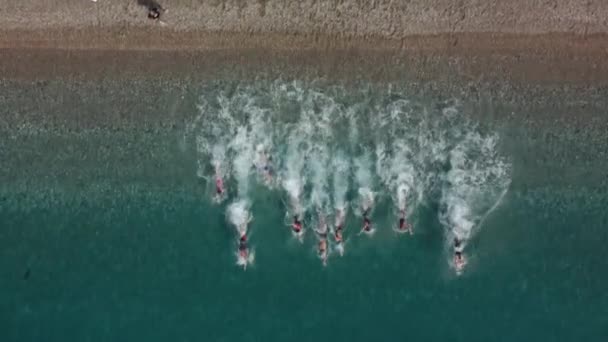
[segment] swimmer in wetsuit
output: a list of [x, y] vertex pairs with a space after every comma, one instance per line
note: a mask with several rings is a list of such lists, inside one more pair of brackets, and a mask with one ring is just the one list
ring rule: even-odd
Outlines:
[[406, 222], [405, 216], [405, 212], [403, 209], [400, 213], [399, 223], [398, 226], [398, 230], [401, 232], [405, 232], [409, 231], [410, 234], [413, 234], [413, 232], [412, 228], [410, 224]]
[[247, 236], [244, 234], [243, 234], [240, 239], [239, 242], [239, 255], [242, 259], [246, 260], [248, 257], [248, 256]]
[[324, 237], [322, 237], [319, 241], [318, 246], [318, 250], [319, 256], [322, 260], [324, 265], [326, 265], [327, 261], [327, 255], [328, 257], [327, 248], [327, 239]]
[[363, 230], [367, 232], [371, 231], [372, 229], [371, 224], [371, 220], [367, 217], [364, 218], [364, 223]]
[[215, 184], [216, 186], [216, 195], [219, 196], [223, 195], [224, 191], [223, 181], [221, 177], [220, 176], [216, 176]]
[[335, 220], [335, 226], [334, 224], [335, 229], [333, 232], [333, 237], [336, 244], [336, 249], [342, 256], [344, 252], [344, 244], [343, 246], [344, 241], [343, 237], [344, 223], [345, 213], [344, 209], [338, 209]]
[[336, 242], [338, 245], [342, 243], [343, 241], [343, 229], [342, 225], [338, 225], [334, 233], [334, 238]]
[[368, 210], [366, 210], [363, 215], [364, 215], [363, 221], [363, 225], [362, 229], [360, 233], [365, 233], [369, 234], [373, 232], [372, 224], [371, 221], [368, 216]]
[[458, 271], [462, 270], [466, 263], [466, 261], [462, 253], [463, 252], [457, 251], [454, 254], [454, 265]]
[[298, 215], [295, 215], [294, 218], [292, 225], [292, 229], [295, 234], [301, 234], [302, 230], [302, 224], [300, 220], [299, 219]]
[[326, 266], [328, 253], [327, 248], [328, 243], [327, 242], [327, 229], [325, 226], [325, 229], [321, 231], [317, 230], [318, 236], [319, 234], [318, 250], [318, 254], [321, 259], [322, 259], [323, 263], [324, 266], [325, 264]]
[[464, 246], [462, 244], [462, 240], [458, 239], [460, 238], [455, 237], [454, 240], [454, 260], [453, 258], [454, 265], [457, 271], [461, 271], [465, 265], [466, 264], [466, 260], [463, 254], [463, 250]]

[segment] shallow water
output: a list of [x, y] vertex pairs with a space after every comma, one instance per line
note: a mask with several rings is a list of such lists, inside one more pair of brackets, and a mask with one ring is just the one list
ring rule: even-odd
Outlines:
[[[592, 157], [606, 151], [595, 132], [548, 125], [545, 130], [533, 130], [523, 122], [478, 119], [465, 99], [438, 99], [409, 96], [399, 85], [347, 87], [312, 81], [259, 80], [248, 84], [226, 81], [189, 85], [187, 91], [169, 89], [161, 96], [164, 106], [130, 105], [113, 100], [125, 93], [145, 93], [146, 82], [136, 83], [134, 89], [108, 88], [106, 98], [68, 96], [75, 83], [53, 85], [41, 94], [66, 94], [66, 100], [40, 99], [29, 108], [14, 108], [16, 99], [4, 109], [0, 203], [0, 303], [5, 340], [185, 340], [383, 340], [404, 338], [441, 341], [524, 340], [536, 339], [601, 341], [608, 335], [605, 290], [607, 262], [602, 253], [608, 240], [607, 189], [601, 162]], [[317, 238], [312, 231], [322, 211], [332, 223], [336, 206], [347, 205], [345, 254], [330, 253], [325, 268], [315, 253]], [[236, 227], [246, 216], [227, 209], [236, 202], [253, 218], [246, 229], [255, 260], [245, 271], [236, 264]], [[357, 234], [361, 227], [362, 188], [376, 193], [371, 217], [377, 233], [370, 237]], [[450, 265], [452, 237], [464, 239], [468, 265], [460, 277]], [[302, 243], [292, 237], [287, 224], [296, 207], [302, 213], [306, 232]], [[414, 228], [414, 236], [396, 234], [392, 229], [402, 206]], [[273, 171], [270, 189], [256, 165], [262, 163], [258, 145], [264, 145]], [[224, 177], [228, 196], [218, 205], [213, 200], [215, 169]], [[107, 116], [118, 118], [114, 127]]]

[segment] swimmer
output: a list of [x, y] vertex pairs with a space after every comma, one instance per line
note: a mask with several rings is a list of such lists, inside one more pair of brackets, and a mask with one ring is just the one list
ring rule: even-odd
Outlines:
[[318, 255], [322, 259], [324, 267], [327, 262], [328, 251], [327, 244], [328, 246], [327, 237], [328, 232], [326, 223], [322, 216], [320, 217], [319, 227], [315, 230], [318, 235], [319, 240], [318, 245]]
[[248, 259], [248, 255], [247, 236], [244, 234], [240, 237], [239, 242], [239, 257], [244, 260], [246, 260]]
[[342, 232], [343, 234], [344, 223], [345, 213], [344, 209], [339, 208], [337, 212], [335, 220], [335, 225], [334, 238], [337, 244], [341, 244], [343, 241]]
[[371, 221], [367, 215], [367, 210], [364, 214], [363, 226], [362, 229], [359, 234], [363, 233], [370, 234], [374, 232]]
[[322, 261], [324, 266], [327, 264], [327, 258], [328, 254], [327, 249], [327, 241], [326, 236], [321, 236], [321, 237], [318, 244], [318, 254]]
[[224, 187], [222, 178], [219, 175], [217, 176], [216, 177], [215, 183], [216, 187], [216, 195], [219, 196], [223, 195], [224, 193]]
[[335, 231], [334, 234], [334, 238], [336, 243], [340, 245], [341, 244], [343, 243], [343, 228], [340, 224], [339, 226], [337, 226]]
[[253, 263], [254, 259], [254, 252], [249, 249], [247, 241], [248, 239], [246, 234], [242, 234], [239, 239], [239, 242], [237, 258], [237, 265], [242, 266], [245, 271], [248, 265]]
[[461, 251], [456, 251], [454, 254], [454, 260], [453, 260], [455, 268], [458, 273], [462, 272], [463, 269], [466, 264], [466, 261], [464, 256]]
[[402, 233], [408, 232], [408, 230], [411, 236], [413, 234], [413, 230], [411, 225], [410, 224], [406, 222], [405, 215], [405, 211], [401, 209], [398, 227], [398, 231]]
[[364, 221], [363, 230], [367, 232], [370, 232], [372, 229], [371, 225], [371, 221], [368, 217], [364, 217]]
[[343, 227], [344, 226], [340, 225], [336, 227], [336, 228], [333, 235], [334, 235], [334, 239], [336, 244], [336, 248], [340, 254], [342, 256], [344, 252], [344, 244], [343, 231]]
[[295, 234], [300, 235], [302, 232], [302, 223], [299, 219], [298, 215], [294, 215], [294, 219], [292, 225], [291, 224], [292, 229]]
[[463, 247], [463, 241], [457, 237], [455, 237], [454, 240], [454, 257], [453, 261], [455, 269], [456, 269], [457, 273], [461, 273], [463, 269], [466, 264], [466, 260], [463, 254], [464, 245]]

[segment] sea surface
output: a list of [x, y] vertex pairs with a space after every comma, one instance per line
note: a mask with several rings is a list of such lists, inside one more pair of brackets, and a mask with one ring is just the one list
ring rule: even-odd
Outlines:
[[[495, 97], [476, 107], [472, 98], [409, 93], [402, 84], [345, 84], [316, 79], [262, 78], [244, 81], [230, 80], [185, 81], [177, 85], [152, 79], [120, 83], [65, 80], [2, 83], [0, 139], [0, 341], [577, 341], [608, 341], [608, 258], [608, 188], [606, 168], [608, 112], [589, 109], [595, 127], [573, 127], [557, 120], [546, 120], [544, 126], [509, 119], [514, 111], [526, 111], [525, 105], [513, 109]], [[454, 264], [454, 239], [459, 239], [466, 265], [458, 271]], [[342, 246], [334, 238], [339, 212], [345, 213]], [[290, 227], [296, 214], [303, 225], [303, 235], [295, 235]], [[401, 214], [412, 229], [412, 234], [397, 230]], [[239, 238], [247, 236], [247, 255], [239, 256]], [[362, 233], [364, 215], [370, 219], [373, 234]], [[320, 240], [327, 239], [327, 256], [318, 254]], [[551, 117], [551, 113], [528, 113], [517, 117]]]

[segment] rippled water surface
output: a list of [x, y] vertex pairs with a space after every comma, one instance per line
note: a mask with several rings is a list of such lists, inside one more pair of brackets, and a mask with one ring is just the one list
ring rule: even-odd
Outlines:
[[[606, 180], [594, 156], [606, 152], [605, 137], [557, 126], [536, 130], [525, 124], [501, 120], [500, 107], [490, 108], [499, 119], [481, 119], [467, 98], [416, 97], [397, 85], [340, 85], [308, 80], [260, 80], [248, 82], [211, 81], [149, 92], [147, 82], [76, 89], [78, 82], [56, 82], [41, 90], [27, 85], [12, 85], [3, 110], [0, 183], [0, 319], [5, 341], [126, 340], [300, 341], [323, 340], [509, 341], [538, 339], [602, 341], [608, 334], [605, 248], [608, 222]], [[460, 251], [466, 264], [457, 271], [453, 252]], [[293, 232], [294, 215], [302, 224], [302, 233]], [[412, 232], [399, 230], [400, 217]], [[338, 226], [342, 227], [342, 243], [336, 240]], [[372, 231], [362, 230], [367, 216]]]

